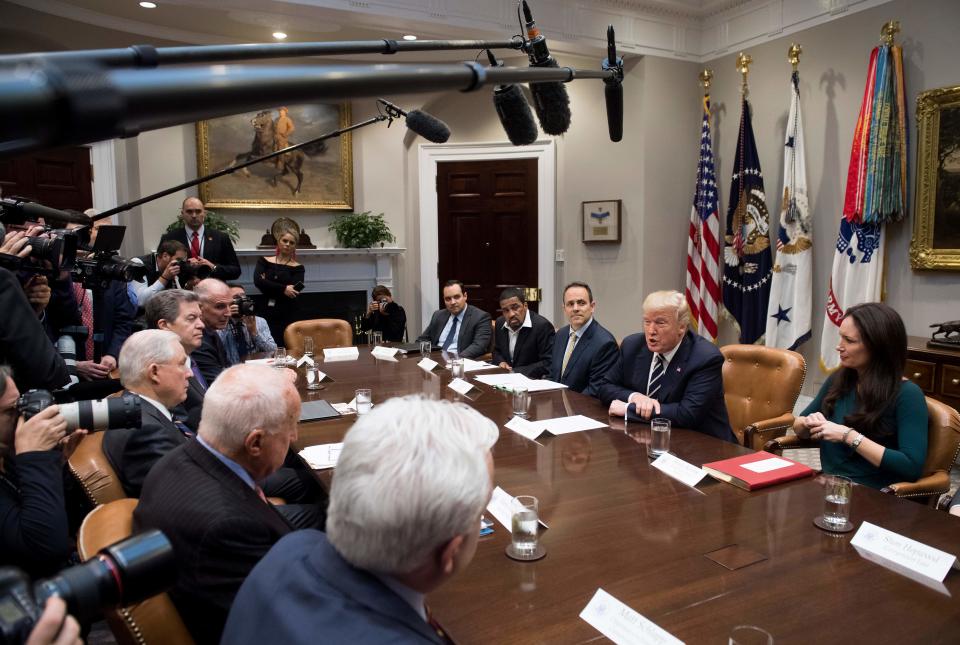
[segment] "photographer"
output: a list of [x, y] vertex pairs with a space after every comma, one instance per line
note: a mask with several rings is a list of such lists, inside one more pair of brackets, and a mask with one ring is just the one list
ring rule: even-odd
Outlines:
[[66, 436], [67, 423], [56, 405], [50, 405], [24, 422], [16, 407], [20, 394], [7, 366], [0, 366], [0, 481], [0, 564], [16, 565], [34, 577], [52, 574], [66, 564], [72, 550], [65, 506], [63, 478], [63, 453], [70, 453], [86, 431], [78, 430]]
[[378, 285], [372, 291], [372, 300], [361, 323], [361, 329], [365, 331], [380, 331], [386, 341], [403, 342], [406, 328], [406, 317], [404, 309], [393, 301], [391, 292], [386, 286]]
[[228, 361], [232, 365], [240, 363], [244, 357], [250, 354], [264, 352], [272, 353], [276, 351], [277, 345], [270, 332], [268, 324], [265, 319], [247, 312], [253, 312], [253, 302], [247, 297], [243, 286], [236, 284], [228, 284], [232, 301], [230, 308], [231, 317], [226, 328], [218, 332], [224, 345]]
[[156, 252], [133, 258], [146, 268], [146, 273], [143, 281], [131, 281], [128, 285], [128, 292], [133, 303], [142, 308], [147, 299], [153, 294], [168, 288], [182, 288], [177, 281], [181, 271], [181, 261], [187, 257], [188, 250], [185, 245], [176, 240], [165, 240], [159, 246]]

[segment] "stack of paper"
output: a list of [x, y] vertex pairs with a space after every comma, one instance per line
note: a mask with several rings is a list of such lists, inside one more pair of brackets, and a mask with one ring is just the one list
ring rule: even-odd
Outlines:
[[545, 433], [554, 435], [558, 435], [608, 427], [603, 423], [582, 415], [573, 416], [535, 421], [530, 421], [515, 416], [507, 423], [505, 427], [531, 440], [535, 439]]
[[563, 384], [544, 379], [533, 380], [520, 373], [508, 373], [506, 374], [480, 375], [475, 377], [477, 381], [501, 389], [512, 390], [518, 386], [526, 387], [529, 392], [536, 392], [547, 391], [566, 388], [567, 386]]
[[331, 444], [326, 444], [309, 446], [300, 451], [300, 455], [308, 464], [312, 468], [317, 470], [331, 468], [335, 467], [342, 449], [343, 443], [335, 443]]

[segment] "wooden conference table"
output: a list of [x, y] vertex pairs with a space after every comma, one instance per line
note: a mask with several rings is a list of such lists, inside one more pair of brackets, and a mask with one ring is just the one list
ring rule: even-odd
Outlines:
[[[691, 643], [725, 643], [735, 625], [749, 624], [765, 628], [778, 643], [890, 642], [960, 642], [960, 571], [952, 570], [938, 590], [930, 588], [862, 558], [849, 542], [854, 534], [836, 535], [817, 530], [811, 520], [822, 512], [823, 487], [819, 477], [801, 480], [750, 493], [707, 477], [694, 490], [652, 468], [645, 452], [650, 426], [610, 419], [599, 401], [567, 390], [532, 395], [532, 420], [580, 414], [611, 423], [610, 428], [529, 441], [502, 427], [512, 414], [509, 395], [481, 384], [466, 398], [448, 389], [449, 371], [440, 369], [431, 374], [417, 367], [418, 355], [392, 362], [375, 359], [362, 347], [358, 361], [321, 363], [320, 367], [331, 379], [322, 391], [308, 392], [298, 376], [303, 400], [351, 401], [355, 388], [371, 387], [375, 404], [391, 397], [413, 393], [466, 402], [500, 425], [500, 439], [494, 448], [495, 482], [511, 495], [528, 494], [539, 498], [541, 518], [551, 527], [540, 535], [548, 555], [538, 562], [516, 563], [503, 554], [511, 534], [497, 523], [493, 535], [481, 538], [474, 561], [465, 571], [429, 596], [432, 611], [457, 643], [581, 643], [606, 639], [578, 615], [600, 587], [678, 638]], [[857, 527], [865, 520], [951, 553], [960, 552], [960, 518], [859, 486], [852, 497], [851, 520]], [[745, 453], [747, 449], [691, 431], [674, 429], [670, 452], [696, 465]], [[297, 447], [340, 441], [353, 421], [352, 417], [301, 424]], [[766, 559], [730, 570], [705, 555], [735, 544], [726, 558], [733, 568], [758, 554]]]

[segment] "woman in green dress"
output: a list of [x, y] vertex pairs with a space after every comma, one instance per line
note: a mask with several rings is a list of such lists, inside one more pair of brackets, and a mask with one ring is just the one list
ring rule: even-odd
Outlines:
[[841, 365], [824, 383], [816, 397], [796, 419], [793, 428], [799, 437], [819, 440], [822, 472], [846, 476], [856, 482], [879, 489], [897, 482], [914, 481], [920, 478], [927, 453], [928, 419], [925, 398], [918, 386], [903, 377], [907, 346], [906, 330], [898, 313], [884, 303], [865, 303], [848, 308], [842, 321], [838, 346]]

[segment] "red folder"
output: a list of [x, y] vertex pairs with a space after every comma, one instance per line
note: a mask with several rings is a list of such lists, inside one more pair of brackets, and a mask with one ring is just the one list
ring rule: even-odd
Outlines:
[[[762, 451], [738, 457], [703, 464], [702, 468], [709, 474], [715, 478], [735, 485], [749, 491], [816, 474], [814, 470], [803, 464]], [[757, 472], [743, 466], [763, 461], [769, 459], [782, 459], [790, 464], [762, 472]]]

